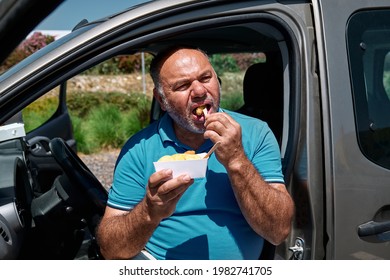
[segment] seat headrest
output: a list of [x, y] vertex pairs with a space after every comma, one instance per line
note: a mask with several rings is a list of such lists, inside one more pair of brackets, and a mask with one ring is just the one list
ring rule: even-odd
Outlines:
[[244, 105], [237, 111], [244, 114], [260, 119], [267, 122], [280, 144], [283, 124], [283, 67], [281, 61], [280, 56], [267, 56], [267, 61], [263, 63], [257, 63], [250, 66], [246, 71], [243, 82], [243, 93]]
[[[256, 103], [260, 106], [268, 106], [276, 102], [280, 102], [280, 98], [276, 98], [278, 94], [275, 94], [280, 91], [280, 86], [282, 83], [283, 74], [282, 76], [282, 67], [279, 65], [270, 61], [263, 63], [257, 63], [250, 66], [247, 70], [244, 77], [243, 84], [243, 96], [245, 104], [251, 104]], [[268, 103], [261, 105], [259, 101]]]

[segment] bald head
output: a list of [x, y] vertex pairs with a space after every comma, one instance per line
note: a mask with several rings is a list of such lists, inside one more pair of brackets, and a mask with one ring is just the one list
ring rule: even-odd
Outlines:
[[201, 49], [189, 46], [176, 46], [169, 48], [162, 51], [158, 53], [152, 61], [150, 67], [150, 74], [153, 81], [156, 89], [161, 93], [161, 83], [160, 74], [161, 68], [167, 59], [173, 55], [174, 54], [183, 50], [195, 51], [200, 53], [204, 55], [205, 58], [209, 61], [207, 54], [203, 51]]

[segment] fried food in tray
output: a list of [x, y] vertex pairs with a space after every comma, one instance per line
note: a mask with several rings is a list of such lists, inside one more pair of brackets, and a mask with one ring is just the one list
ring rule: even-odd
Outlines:
[[195, 151], [188, 151], [184, 153], [179, 153], [171, 155], [166, 155], [162, 157], [157, 161], [159, 162], [171, 161], [188, 160], [197, 160], [202, 159], [202, 156], [199, 154], [195, 154]]

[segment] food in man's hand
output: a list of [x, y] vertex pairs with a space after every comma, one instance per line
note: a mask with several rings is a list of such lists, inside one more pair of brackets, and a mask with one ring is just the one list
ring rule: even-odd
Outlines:
[[188, 160], [197, 160], [202, 159], [202, 156], [198, 154], [195, 154], [195, 151], [188, 151], [184, 153], [179, 153], [171, 155], [166, 155], [162, 157], [158, 160], [158, 162], [169, 161]]

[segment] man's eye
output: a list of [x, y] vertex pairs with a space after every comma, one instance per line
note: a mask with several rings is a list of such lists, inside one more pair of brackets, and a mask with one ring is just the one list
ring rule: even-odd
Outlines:
[[175, 87], [175, 91], [182, 91], [186, 90], [189, 86], [189, 84], [185, 83], [187, 84], [182, 84], [178, 85]]
[[206, 76], [204, 77], [203, 77], [199, 80], [203, 83], [206, 83], [210, 81], [211, 80], [211, 76]]

